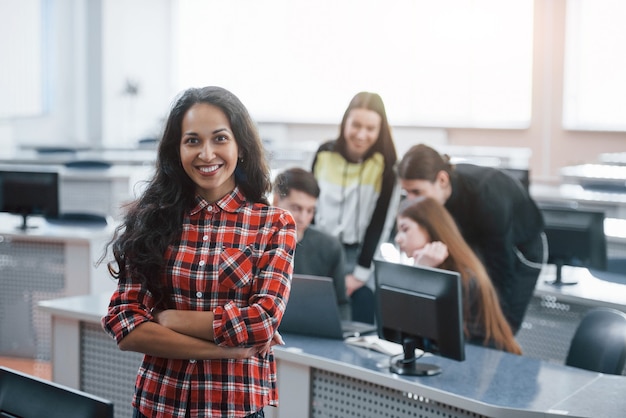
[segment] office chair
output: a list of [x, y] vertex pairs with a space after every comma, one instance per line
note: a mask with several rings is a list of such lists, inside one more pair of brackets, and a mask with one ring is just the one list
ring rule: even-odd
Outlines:
[[618, 274], [624, 276], [625, 280], [624, 283], [626, 283], [626, 258], [607, 258], [607, 271]]
[[160, 139], [151, 137], [147, 137], [138, 140], [138, 148], [156, 149], [158, 145]]
[[0, 367], [0, 417], [45, 418], [113, 418], [113, 402], [77, 390], [4, 367]]
[[594, 308], [587, 312], [578, 326], [572, 339], [565, 364], [571, 366], [593, 371], [610, 374], [621, 375], [626, 361], [626, 313], [610, 308]]
[[112, 163], [106, 161], [100, 160], [84, 159], [82, 160], [75, 160], [69, 161], [64, 164], [66, 168], [81, 169], [108, 169], [112, 167]]

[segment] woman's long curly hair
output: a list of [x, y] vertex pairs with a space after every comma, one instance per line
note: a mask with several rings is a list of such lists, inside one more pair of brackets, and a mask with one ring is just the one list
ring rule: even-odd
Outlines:
[[175, 243], [180, 235], [185, 212], [194, 206], [196, 201], [196, 186], [183, 169], [180, 156], [180, 144], [182, 136], [182, 121], [187, 111], [195, 104], [204, 103], [219, 107], [227, 117], [240, 152], [240, 159], [235, 170], [236, 184], [249, 201], [268, 204], [267, 197], [271, 191], [270, 171], [256, 126], [245, 107], [235, 95], [220, 87], [191, 88], [183, 92], [174, 103], [166, 123], [158, 148], [155, 173], [140, 198], [128, 206], [124, 221], [116, 230], [110, 244], [115, 261], [108, 264], [111, 275], [118, 279], [130, 277], [141, 282], [152, 292], [158, 303], [166, 301], [168, 294], [161, 277], [165, 262], [163, 257], [168, 245]]
[[[521, 349], [517, 343], [500, 307], [497, 294], [485, 268], [478, 258], [463, 238], [454, 220], [447, 210], [437, 201], [431, 197], [418, 196], [420, 197], [405, 200], [400, 204], [397, 216], [411, 219], [427, 231], [432, 241], [440, 241], [448, 247], [449, 256], [438, 268], [459, 272], [460, 273], [464, 296], [469, 294], [470, 280], [474, 279], [480, 307], [476, 321], [481, 324], [485, 332], [485, 345], [492, 340], [497, 348], [516, 354], [521, 354]], [[468, 318], [469, 308], [466, 298], [464, 297], [464, 317]], [[467, 326], [465, 331], [467, 336]]]

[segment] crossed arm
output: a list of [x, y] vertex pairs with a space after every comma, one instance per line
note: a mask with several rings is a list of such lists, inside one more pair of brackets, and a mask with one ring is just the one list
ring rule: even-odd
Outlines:
[[247, 347], [221, 347], [214, 343], [213, 326], [213, 313], [209, 311], [196, 311], [166, 310], [155, 313], [154, 321], [144, 323], [138, 326], [119, 342], [119, 349], [126, 351], [135, 351], [154, 356], [177, 359], [243, 359], [259, 354], [263, 356], [267, 354], [271, 346], [284, 343], [278, 331], [271, 341], [261, 346]]

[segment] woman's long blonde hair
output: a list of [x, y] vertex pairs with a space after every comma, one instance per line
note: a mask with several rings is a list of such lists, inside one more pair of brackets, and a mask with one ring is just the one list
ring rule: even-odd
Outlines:
[[[445, 207], [433, 198], [420, 196], [416, 198], [403, 201], [399, 208], [397, 216], [411, 219], [427, 231], [432, 241], [440, 241], [447, 246], [449, 254], [447, 258], [438, 268], [460, 272], [464, 295], [469, 295], [470, 281], [473, 277], [476, 283], [476, 290], [478, 294], [480, 310], [475, 320], [482, 325], [485, 331], [485, 344], [493, 342], [498, 349], [517, 354], [521, 354], [521, 349], [515, 339], [510, 327], [503, 314], [499, 303], [497, 294], [484, 266], [463, 238], [454, 220]], [[464, 317], [468, 318], [469, 304], [464, 303]], [[469, 333], [466, 324], [465, 334]]]

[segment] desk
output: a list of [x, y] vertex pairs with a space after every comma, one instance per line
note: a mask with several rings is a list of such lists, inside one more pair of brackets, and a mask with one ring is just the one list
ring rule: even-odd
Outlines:
[[597, 187], [623, 193], [626, 192], [626, 166], [622, 165], [615, 165], [605, 163], [601, 164], [586, 164], [563, 167], [560, 171], [563, 182], [580, 184], [586, 187], [594, 188]]
[[611, 218], [626, 219], [626, 193], [593, 190], [585, 189], [582, 185], [576, 184], [547, 185], [543, 184], [531, 184], [530, 189], [530, 193], [534, 200], [540, 203], [545, 203], [560, 206], [565, 206], [583, 209], [604, 211], [607, 218]]
[[40, 217], [29, 218], [29, 225], [37, 227], [24, 231], [17, 228], [22, 222], [21, 217], [0, 213], [0, 355], [34, 358], [45, 361], [50, 359], [51, 346], [50, 316], [36, 309], [38, 301], [60, 297], [112, 290], [116, 284], [109, 278], [104, 265], [97, 268], [94, 264], [101, 256], [106, 241], [111, 237], [112, 227], [74, 227], [50, 224]]
[[80, 161], [98, 161], [112, 164], [113, 165], [135, 165], [154, 166], [156, 159], [157, 153], [156, 149], [142, 149], [138, 148], [118, 149], [68, 149], [53, 151], [37, 151], [36, 149], [20, 148], [11, 153], [0, 156], [0, 164], [39, 165], [63, 164]]
[[533, 297], [530, 303], [520, 330], [516, 336], [525, 355], [547, 361], [563, 364], [566, 358], [570, 342], [581, 319], [588, 310], [597, 307], [608, 307], [626, 312], [626, 276], [613, 275], [602, 272], [592, 272], [586, 268], [567, 266], [562, 266], [562, 276], [564, 281], [577, 281], [576, 285], [555, 286], [548, 284], [545, 280], [553, 280], [556, 274], [554, 265], [548, 265], [543, 270], [538, 280]]
[[110, 216], [117, 219], [121, 219], [121, 207], [139, 196], [145, 185], [144, 181], [150, 178], [154, 170], [154, 166], [141, 166], [117, 165], [107, 168], [68, 168], [61, 164], [44, 164], [40, 163], [30, 165], [0, 164], [0, 170], [21, 171], [51, 171], [59, 173], [59, 204], [61, 213], [84, 213], [98, 215], [106, 217]]
[[603, 164], [626, 165], [626, 152], [615, 152], [613, 153], [603, 153], [599, 155], [599, 161]]
[[[466, 362], [458, 362], [435, 356], [428, 360], [441, 366], [444, 372], [434, 377], [402, 377], [389, 373], [387, 356], [337, 341], [284, 334], [286, 346], [274, 349], [278, 364], [280, 408], [267, 408], [266, 416], [281, 418], [306, 417], [386, 417], [390, 418], [413, 417], [557, 417], [564, 413], [576, 417], [622, 417], [626, 406], [626, 377], [605, 375], [470, 345], [466, 347]], [[39, 302], [40, 308], [52, 315], [54, 340], [53, 359], [53, 380], [113, 400], [117, 418], [132, 417], [131, 403], [134, 381], [142, 356], [137, 353], [119, 351], [114, 342], [100, 327], [100, 317], [105, 313], [110, 294], [94, 294]]]

